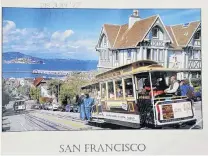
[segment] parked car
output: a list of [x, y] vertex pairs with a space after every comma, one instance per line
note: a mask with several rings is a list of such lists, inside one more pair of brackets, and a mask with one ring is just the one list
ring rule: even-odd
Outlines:
[[52, 104], [52, 109], [53, 111], [58, 110], [59, 105], [57, 104]]
[[40, 104], [40, 109], [43, 109], [44, 108], [44, 104]]
[[31, 108], [34, 109], [40, 109], [40, 105], [35, 104], [37, 105], [32, 105]]
[[65, 112], [65, 106], [61, 105], [59, 105], [58, 110], [58, 111]]
[[201, 101], [201, 97], [202, 99], [201, 94], [201, 87], [198, 91], [194, 92], [194, 96], [193, 100], [196, 101]]
[[50, 104], [47, 106], [47, 110], [53, 110], [53, 106], [54, 105]]
[[70, 112], [79, 112], [79, 107], [76, 105], [71, 105], [70, 110]]
[[43, 104], [42, 107], [43, 110], [48, 110], [48, 104]]

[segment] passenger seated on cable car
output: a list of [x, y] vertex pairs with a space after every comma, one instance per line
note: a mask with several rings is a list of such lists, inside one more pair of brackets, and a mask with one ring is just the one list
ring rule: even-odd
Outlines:
[[122, 89], [119, 87], [117, 87], [116, 94], [117, 97], [122, 97], [123, 96]]
[[167, 87], [165, 83], [165, 80], [161, 78], [158, 78], [158, 79], [154, 77], [153, 79], [152, 77], [152, 86], [153, 92], [151, 92], [150, 84], [149, 79], [146, 79], [145, 86], [146, 87], [144, 87], [147, 92], [149, 92], [150, 97], [151, 96], [154, 95], [152, 96], [157, 96], [163, 94], [164, 94], [164, 89], [168, 88]]
[[109, 98], [114, 98], [114, 93], [112, 92], [109, 93]]
[[144, 86], [142, 87], [146, 90], [144, 91], [150, 91], [151, 90], [149, 78], [146, 78], [144, 82]]
[[165, 89], [164, 92], [169, 94], [178, 95], [178, 91], [180, 88], [179, 87], [179, 83], [176, 78], [176, 76], [171, 76], [170, 80], [170, 84], [169, 88]]
[[[143, 87], [147, 92], [150, 91], [151, 91], [150, 81], [149, 77], [145, 79], [144, 83], [144, 87]], [[152, 78], [152, 88], [153, 90], [156, 89], [156, 81], [157, 83], [156, 78]]]
[[133, 90], [131, 89], [126, 89], [126, 97], [133, 97]]

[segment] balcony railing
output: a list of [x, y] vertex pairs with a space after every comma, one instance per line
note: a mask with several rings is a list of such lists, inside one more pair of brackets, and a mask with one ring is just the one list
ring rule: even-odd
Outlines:
[[201, 69], [201, 60], [192, 59], [190, 60], [189, 60], [188, 64], [188, 68], [191, 69]]
[[151, 46], [160, 47], [164, 47], [165, 46], [165, 42], [160, 40], [151, 40], [150, 44]]

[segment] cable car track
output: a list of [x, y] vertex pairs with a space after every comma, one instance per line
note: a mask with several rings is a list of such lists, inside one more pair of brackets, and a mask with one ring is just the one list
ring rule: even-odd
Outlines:
[[47, 131], [52, 130], [52, 131], [55, 130], [53, 131], [64, 130], [71, 130], [73, 129], [66, 126], [61, 125], [63, 124], [57, 124], [59, 123], [52, 122], [48, 120], [34, 116], [33, 115], [25, 114], [26, 120], [30, 121], [31, 122], [36, 125], [42, 129]]

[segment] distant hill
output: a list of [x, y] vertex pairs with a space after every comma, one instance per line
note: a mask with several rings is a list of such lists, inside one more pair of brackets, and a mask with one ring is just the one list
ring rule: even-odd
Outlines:
[[3, 61], [9, 61], [15, 59], [22, 58], [26, 58], [31, 59], [35, 61], [43, 61], [46, 65], [50, 65], [52, 66], [56, 65], [60, 67], [65, 67], [64, 70], [67, 66], [69, 69], [80, 70], [93, 70], [97, 69], [97, 67], [98, 61], [94, 60], [87, 60], [69, 59], [44, 59], [23, 54], [24, 53], [16, 52], [6, 52], [4, 53], [3, 54]]
[[18, 52], [6, 52], [4, 53], [3, 54], [3, 60], [7, 61], [20, 58], [29, 58], [33, 60], [39, 61], [43, 61], [44, 59], [39, 58], [28, 55]]

